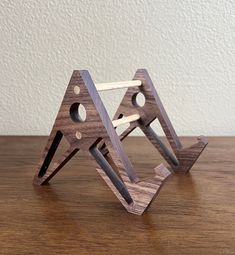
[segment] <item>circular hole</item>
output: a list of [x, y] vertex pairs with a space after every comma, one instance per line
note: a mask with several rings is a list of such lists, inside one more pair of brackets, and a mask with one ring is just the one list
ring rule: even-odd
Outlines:
[[133, 104], [136, 106], [143, 107], [145, 104], [145, 97], [143, 93], [140, 92], [135, 94], [134, 95], [132, 99]]
[[77, 96], [80, 92], [80, 87], [78, 86], [74, 86], [74, 92]]
[[84, 122], [86, 119], [86, 110], [84, 106], [82, 104], [78, 103], [75, 103], [71, 105], [70, 110], [70, 115], [73, 121], [76, 122]]

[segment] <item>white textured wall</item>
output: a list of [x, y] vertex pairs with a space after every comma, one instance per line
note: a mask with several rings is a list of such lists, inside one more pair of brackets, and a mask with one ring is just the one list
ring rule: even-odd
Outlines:
[[[193, 1], [175, 0], [148, 1], [144, 0], [98, 0], [94, 1], [50, 0], [0, 0], [0, 134], [11, 134], [40, 135], [49, 133], [73, 69], [88, 69], [92, 75], [95, 82], [115, 81], [131, 79], [137, 68], [144, 67], [148, 69], [157, 88], [161, 98], [178, 134], [183, 135], [235, 135], [235, 0], [197, 0]], [[103, 97], [112, 114], [115, 110], [113, 102], [117, 105], [123, 92], [116, 92], [111, 94], [107, 92]]]

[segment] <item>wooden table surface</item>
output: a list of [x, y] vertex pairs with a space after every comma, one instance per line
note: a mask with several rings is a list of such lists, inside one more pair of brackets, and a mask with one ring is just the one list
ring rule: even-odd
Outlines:
[[[146, 214], [139, 216], [128, 214], [94, 169], [95, 164], [86, 153], [78, 153], [60, 172], [51, 182], [49, 186], [37, 187], [32, 186], [32, 179], [46, 141], [46, 137], [0, 137], [0, 254], [126, 254], [235, 254], [235, 138], [210, 138], [208, 147], [188, 175], [174, 175], [169, 178], [159, 195]], [[143, 177], [152, 175], [152, 169], [163, 161], [159, 155], [149, 143], [143, 138], [132, 137], [127, 139], [124, 144], [126, 150], [138, 172]], [[188, 145], [193, 142], [194, 138], [183, 138], [183, 144]]]

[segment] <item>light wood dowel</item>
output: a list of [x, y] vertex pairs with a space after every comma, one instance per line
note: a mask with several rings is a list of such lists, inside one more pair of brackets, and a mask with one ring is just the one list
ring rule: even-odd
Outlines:
[[121, 125], [132, 122], [137, 120], [140, 119], [140, 115], [138, 114], [135, 114], [125, 117], [120, 118], [122, 119], [113, 120], [112, 123], [114, 127], [120, 126]]
[[125, 81], [117, 82], [103, 83], [99, 83], [95, 84], [97, 89], [97, 91], [102, 91], [118, 89], [133, 87], [137, 86], [141, 86], [141, 84], [142, 84], [140, 80], [134, 80], [130, 81]]

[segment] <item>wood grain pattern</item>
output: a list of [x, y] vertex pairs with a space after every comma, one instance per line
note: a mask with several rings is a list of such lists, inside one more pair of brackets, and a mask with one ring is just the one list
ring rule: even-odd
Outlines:
[[[171, 172], [162, 165], [155, 169], [154, 177], [146, 180], [140, 181], [132, 164], [125, 152], [119, 137], [117, 134], [98, 93], [88, 71], [74, 71], [70, 81], [56, 119], [50, 135], [37, 171], [34, 178], [34, 185], [40, 185], [47, 184], [54, 175], [80, 150], [90, 152], [101, 168], [102, 169], [98, 171], [128, 211], [132, 213], [141, 215], [148, 207], [159, 192], [161, 187]], [[68, 142], [70, 147], [66, 151], [59, 160], [50, 167], [50, 164], [63, 136]], [[78, 115], [78, 107], [80, 104], [84, 106], [86, 111], [86, 118], [83, 122]], [[103, 142], [109, 154], [102, 155], [98, 147], [99, 142]], [[107, 162], [107, 155], [111, 158], [115, 169]]]
[[[190, 173], [186, 175], [173, 175], [168, 179], [156, 201], [152, 204], [147, 213], [140, 217], [126, 213], [122, 206], [106, 185], [94, 170], [94, 166], [88, 153], [80, 152], [67, 163], [65, 171], [58, 173], [55, 179], [48, 185], [42, 187], [32, 185], [31, 181], [38, 163], [38, 159], [41, 155], [43, 147], [47, 141], [47, 137], [0, 137], [0, 255], [23, 255], [27, 254], [40, 255], [57, 254], [82, 255], [92, 254], [105, 255], [128, 254], [148, 255], [153, 254], [170, 255], [206, 254], [221, 255], [230, 255], [235, 253], [235, 190], [235, 137], [209, 138], [210, 143]], [[123, 143], [126, 152], [135, 164], [139, 175], [144, 178], [148, 176], [148, 169], [162, 162], [161, 156], [149, 144], [143, 137], [128, 137]], [[194, 138], [180, 138], [182, 143], [189, 147]], [[62, 143], [61, 151], [66, 151], [67, 147]], [[138, 148], [137, 144], [141, 144], [142, 150]]]
[[[129, 87], [113, 119], [118, 119], [120, 115], [125, 116], [132, 114], [140, 114], [140, 119], [131, 123], [129, 128], [120, 135], [121, 140], [125, 139], [135, 128], [139, 127], [150, 141], [153, 144], [169, 165], [176, 173], [187, 173], [192, 167], [205, 148], [208, 143], [207, 139], [204, 137], [198, 137], [198, 141], [197, 143], [186, 148], [184, 148], [173, 127], [154, 86], [146, 69], [138, 69], [134, 77], [134, 80], [141, 80], [142, 85], [138, 87]], [[151, 127], [151, 123], [157, 118], [167, 138], [173, 153], [167, 147], [161, 140]], [[140, 92], [145, 98], [145, 103], [141, 108], [136, 101], [136, 97]]]
[[160, 165], [154, 169], [155, 173], [154, 178], [147, 178], [144, 180], [134, 183], [130, 182], [129, 178], [124, 178], [123, 180], [133, 200], [133, 202], [129, 204], [124, 199], [120, 194], [108, 177], [102, 169], [97, 168], [97, 170], [101, 176], [111, 189], [128, 212], [138, 215], [142, 215], [148, 208], [158, 194], [163, 184], [166, 180], [170, 173], [164, 166], [165, 165]]

